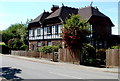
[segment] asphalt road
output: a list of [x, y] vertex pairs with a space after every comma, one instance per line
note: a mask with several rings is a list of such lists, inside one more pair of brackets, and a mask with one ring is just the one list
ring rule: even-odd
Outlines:
[[88, 69], [76, 68], [70, 68], [73, 66], [69, 67], [71, 66], [66, 67], [68, 66], [62, 66], [58, 65], [48, 64], [36, 62], [30, 61], [28, 60], [15, 58], [7, 56], [0, 56], [0, 61], [1, 63], [2, 61], [2, 65], [0, 62], [0, 75], [1, 74], [3, 75], [1, 76], [9, 80], [12, 79], [118, 79], [118, 74], [116, 73], [102, 72]]

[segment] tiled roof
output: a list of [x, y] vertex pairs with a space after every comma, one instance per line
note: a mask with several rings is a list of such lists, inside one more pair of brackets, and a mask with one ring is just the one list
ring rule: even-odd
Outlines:
[[47, 12], [44, 12], [32, 21], [30, 24], [35, 24], [33, 23], [40, 22], [42, 25], [44, 21], [47, 25], [48, 20], [50, 22], [54, 21], [53, 18], [60, 18], [61, 22], [63, 21], [64, 23], [67, 17], [68, 18], [71, 16], [68, 14], [77, 14], [81, 16], [81, 19], [86, 19], [87, 21], [91, 19], [91, 16], [93, 19], [93, 16], [101, 17], [107, 19], [107, 21], [111, 24], [109, 25], [114, 26], [112, 22], [109, 17], [108, 17], [99, 11], [98, 8], [90, 6], [78, 9], [77, 8], [73, 8], [65, 6], [63, 6], [61, 7], [55, 11], [51, 13]]
[[77, 14], [78, 13], [78, 9], [64, 6], [62, 6], [62, 7], [58, 9], [46, 18], [46, 19], [50, 19], [55, 17], [59, 17], [64, 21], [68, 16], [69, 18], [69, 14]]
[[48, 12], [44, 12], [41, 14], [36, 18], [32, 21], [30, 22], [32, 23], [36, 22], [40, 22], [43, 23], [43, 22], [48, 15], [49, 17], [50, 13]]
[[99, 11], [97, 7], [87, 6], [89, 7], [80, 8], [78, 11], [78, 13], [81, 17], [81, 19], [86, 19], [88, 21], [92, 16], [96, 16], [100, 17], [105, 18], [111, 23], [111, 26], [114, 26], [112, 22], [109, 17], [108, 17]]

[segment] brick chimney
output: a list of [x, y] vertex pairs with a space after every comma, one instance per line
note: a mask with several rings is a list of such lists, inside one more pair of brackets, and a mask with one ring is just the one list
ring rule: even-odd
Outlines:
[[52, 13], [56, 11], [58, 8], [59, 10], [59, 6], [57, 5], [53, 5], [51, 9]]

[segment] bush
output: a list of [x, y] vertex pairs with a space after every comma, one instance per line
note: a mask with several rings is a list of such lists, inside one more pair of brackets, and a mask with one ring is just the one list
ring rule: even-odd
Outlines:
[[22, 50], [28, 50], [28, 46], [24, 44], [19, 48]]
[[0, 53], [4, 54], [8, 54], [9, 52], [9, 48], [4, 44], [6, 43], [0, 43]]
[[116, 46], [113, 46], [110, 48], [115, 49], [120, 49], [120, 45]]
[[46, 46], [42, 47], [38, 50], [41, 52], [45, 53], [49, 53], [58, 52], [59, 46]]
[[15, 38], [11, 39], [8, 41], [8, 47], [13, 50], [20, 50], [21, 45], [22, 47], [22, 42], [19, 40], [21, 39]]
[[104, 49], [100, 49], [96, 51], [97, 55], [97, 60], [100, 65], [101, 65], [104, 64], [102, 65], [106, 64], [105, 60], [106, 62], [106, 50]]
[[96, 53], [95, 49], [92, 45], [88, 44], [85, 44], [82, 48], [82, 52], [83, 64], [93, 65], [92, 64], [94, 65], [96, 61]]

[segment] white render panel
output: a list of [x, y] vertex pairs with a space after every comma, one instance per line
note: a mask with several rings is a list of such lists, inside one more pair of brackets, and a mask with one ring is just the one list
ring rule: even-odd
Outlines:
[[52, 26], [52, 34], [54, 34], [54, 26]]

